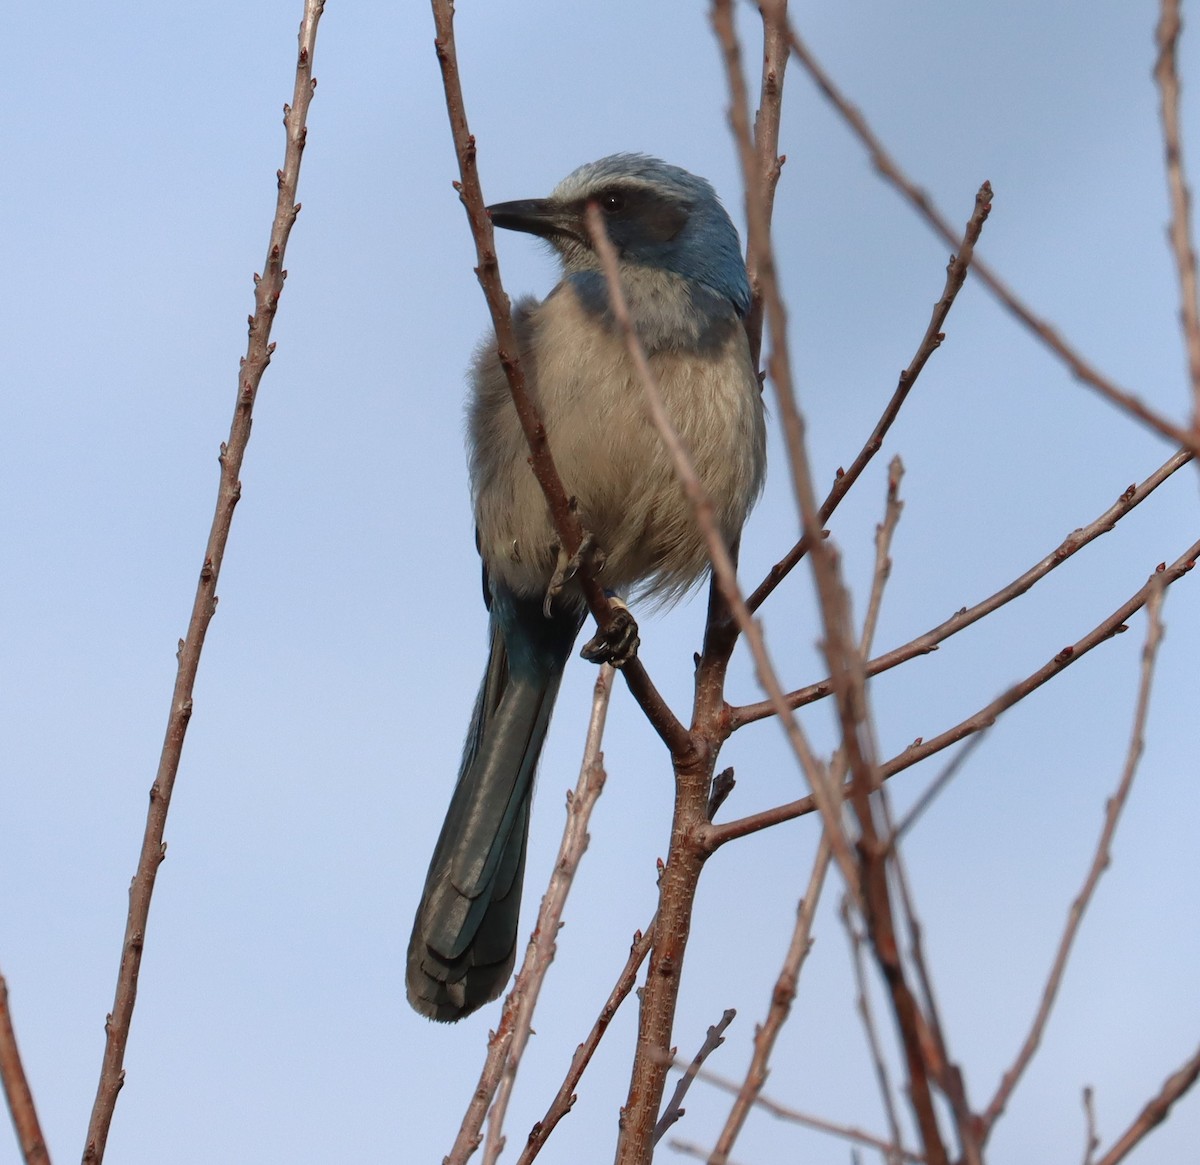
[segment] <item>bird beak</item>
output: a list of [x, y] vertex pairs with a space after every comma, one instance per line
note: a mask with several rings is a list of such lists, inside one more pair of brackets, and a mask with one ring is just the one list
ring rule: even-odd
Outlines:
[[533, 234], [543, 238], [548, 238], [565, 233], [574, 234], [575, 216], [551, 199], [529, 199], [501, 203], [486, 207], [495, 227]]

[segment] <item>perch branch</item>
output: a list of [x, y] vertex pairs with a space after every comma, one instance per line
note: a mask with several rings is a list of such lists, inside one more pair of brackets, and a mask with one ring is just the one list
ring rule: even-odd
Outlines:
[[[497, 355], [504, 370], [515, 408], [530, 449], [530, 465], [545, 495], [555, 529], [569, 555], [579, 551], [583, 535], [581, 522], [566, 493], [551, 455], [545, 427], [527, 390], [512, 321], [510, 304], [502, 285], [495, 248], [492, 223], [486, 209], [476, 162], [476, 144], [468, 125], [456, 53], [453, 0], [431, 0], [436, 30], [435, 46], [442, 75], [448, 114], [461, 178], [455, 185], [467, 214], [478, 263], [475, 272], [485, 296], [497, 341]], [[634, 657], [621, 667], [628, 687], [674, 758], [689, 757], [695, 750], [690, 736], [655, 687], [641, 662]], [[613, 618], [613, 607], [585, 562], [575, 577], [599, 626], [606, 626]]]

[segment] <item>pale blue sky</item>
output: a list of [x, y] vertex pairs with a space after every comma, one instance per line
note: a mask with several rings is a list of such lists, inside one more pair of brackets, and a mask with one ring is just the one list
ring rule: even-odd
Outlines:
[[[174, 803], [109, 1161], [141, 1163], [436, 1161], [449, 1149], [499, 1008], [450, 1028], [428, 1024], [404, 1004], [402, 964], [412, 913], [454, 775], [485, 649], [462, 445], [464, 370], [487, 321], [461, 210], [427, 6], [333, 2], [320, 25], [315, 98], [283, 298]], [[32, 1083], [56, 1161], [82, 1151], [146, 802], [208, 522], [283, 146], [280, 107], [290, 94], [299, 2], [22, 6], [5, 16], [3, 216], [5, 413], [0, 830], [0, 960]], [[1099, 366], [1177, 419], [1188, 407], [1153, 84], [1153, 7], [1117, 1], [877, 2], [796, 7], [812, 46], [909, 171], [958, 222], [986, 177], [997, 193], [980, 252]], [[971, 282], [884, 452], [831, 525], [861, 606], [889, 456], [905, 458], [905, 505], [877, 646], [891, 648], [1005, 584], [1165, 460], [1171, 450], [1079, 385]], [[981, 1106], [1022, 1038], [1124, 757], [1145, 622], [1117, 638], [1008, 715], [915, 832], [906, 848], [952, 1047]], [[1106, 1145], [1198, 1042], [1197, 584], [1189, 577], [1171, 591], [1147, 751], [1128, 811], [1040, 1054], [995, 1137], [991, 1162], [1079, 1159], [1083, 1145], [1080, 1088], [1091, 1083]], [[567, 5], [458, 5], [463, 81], [488, 199], [540, 196], [577, 164], [617, 150], [646, 150], [708, 176], [742, 220], [721, 72], [702, 4]], [[795, 65], [788, 73], [776, 239], [791, 312], [796, 378], [821, 486], [854, 455], [914, 350], [942, 287], [947, 251], [883, 183]], [[506, 1127], [515, 1147], [542, 1112], [653, 905], [672, 792], [662, 748], [619, 686], [606, 743], [609, 779]], [[1196, 537], [1196, 477], [1190, 469], [1026, 598], [872, 687], [885, 755], [957, 722], [1086, 632]], [[783, 954], [817, 835], [810, 819], [728, 846], [703, 880], [675, 1039], [689, 1055], [726, 1006], [740, 1012], [712, 1068], [739, 1076]], [[781, 1102], [883, 1131], [832, 891], [767, 1090]], [[559, 838], [564, 790], [574, 782], [593, 673], [571, 665], [540, 774], [525, 898], [530, 921]], [[635, 1008], [622, 1010], [543, 1161], [608, 1160], [627, 1079]], [[740, 781], [727, 817], [796, 797], [803, 788], [775, 725], [763, 722], [728, 745]], [[704, 604], [695, 601], [643, 624], [643, 659], [677, 710], [686, 711]], [[762, 613], [788, 684], [821, 677], [807, 573], [798, 572]], [[796, 534], [776, 433], [771, 480], [744, 539], [743, 576], [753, 584]], [[847, 1161], [847, 1146], [753, 1115], [735, 1156], [744, 1163]], [[1190, 1096], [1134, 1160], [1179, 1163], [1200, 1139], [1200, 1099]], [[548, 291], [554, 264], [528, 238], [499, 239], [511, 293]], [[1183, 40], [1185, 150], [1200, 174], [1200, 55], [1194, 31]], [[697, 1084], [678, 1135], [710, 1144], [727, 1111], [726, 1098]], [[894, 782], [903, 805], [939, 771], [935, 760]], [[803, 714], [822, 747], [832, 740], [829, 708]], [[730, 698], [760, 698], [740, 657]]]

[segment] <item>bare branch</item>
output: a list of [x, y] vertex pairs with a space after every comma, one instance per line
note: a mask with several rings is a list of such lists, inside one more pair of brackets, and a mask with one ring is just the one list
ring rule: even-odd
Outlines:
[[480, 1143], [480, 1130], [489, 1105], [488, 1129], [483, 1158], [485, 1165], [494, 1165], [504, 1148], [503, 1123], [523, 1051], [527, 1043], [540, 990], [556, 951], [556, 941], [567, 897], [589, 841], [588, 828], [591, 813], [603, 789], [606, 776], [600, 749], [613, 680], [614, 670], [607, 665], [600, 668], [594, 686], [593, 704], [575, 793], [567, 793], [567, 818], [554, 866], [523, 961], [504, 1004], [497, 1032], [490, 1037], [484, 1067], [450, 1154], [444, 1165], [462, 1165]]
[[961, 1165], [983, 1165], [981, 1133], [978, 1120], [969, 1102], [965, 1080], [961, 1070], [951, 1057], [933, 987], [931, 974], [924, 953], [921, 923], [917, 915], [903, 859], [896, 843], [900, 831], [895, 824], [887, 791], [880, 790], [880, 800], [888, 829], [889, 851], [905, 923], [910, 939], [910, 957], [916, 973], [922, 999], [922, 1013], [926, 1018], [930, 1048], [927, 1055], [938, 1086], [948, 1101], [956, 1123], [961, 1151]]
[[[811, 946], [811, 928], [831, 856], [828, 836], [823, 831], [807, 889], [798, 907], [797, 920], [787, 954], [775, 985], [766, 1020], [756, 1029], [753, 1055], [744, 1080], [710, 1158], [710, 1165], [728, 1165], [728, 1155], [740, 1133], [754, 1100], [766, 1082], [770, 1058], [782, 1027], [789, 1017], [803, 963]], [[876, 559], [871, 596], [859, 646], [862, 656], [869, 653], [881, 604], [883, 590], [890, 572], [890, 544], [903, 507], [898, 492], [903, 470], [899, 458], [894, 458], [890, 470], [884, 520], [876, 529]], [[839, 755], [833, 768], [839, 779], [845, 763]]]
[[[790, 53], [787, 34], [787, 0], [765, 0], [759, 5], [763, 29], [763, 60], [761, 73], [759, 107], [754, 120], [754, 145], [759, 173], [759, 192], [764, 212], [769, 220], [772, 215], [775, 193], [786, 157], [779, 155], [779, 144], [784, 76]], [[752, 294], [752, 304], [745, 322], [755, 368], [760, 361], [763, 321], [763, 301], [758, 270], [758, 256], [752, 247], [748, 247], [746, 263]]]
[[[954, 743], [991, 726], [1002, 713], [1099, 645], [1125, 630], [1126, 621], [1144, 605], [1155, 585], [1170, 586], [1194, 568], [1200, 549], [1199, 541], [1190, 546], [1172, 565], [1161, 567], [1150, 580], [1112, 614], [1075, 643], [1064, 648], [1047, 663], [976, 713], [931, 739], [920, 738], [902, 752], [879, 766], [880, 779], [886, 780]], [[712, 827], [707, 836], [708, 844], [715, 848], [738, 837], [814, 812], [816, 807], [810, 796], [746, 817]]]
[[1200, 1048], [1196, 1053], [1165, 1081], [1159, 1093], [1147, 1103], [1134, 1121], [1096, 1165], [1117, 1165], [1156, 1127], [1166, 1119], [1174, 1103], [1189, 1090], [1200, 1076]]
[[[761, 1094], [754, 1101], [756, 1107], [782, 1120], [815, 1130], [884, 1152], [895, 1150], [903, 1161], [922, 1163], [926, 1159], [920, 1154], [853, 1126], [831, 1121], [805, 1113]], [[699, 1079], [724, 1091], [735, 1094], [740, 1090], [740, 1084], [702, 1068], [698, 1074]]]
[[987, 728], [969, 739], [967, 743], [942, 769], [931, 783], [919, 796], [903, 819], [893, 830], [890, 845], [894, 848], [931, 804], [963, 767], [970, 756], [984, 740], [987, 734]]
[[812, 946], [812, 925], [831, 857], [831, 849], [826, 835], [822, 833], [806, 891], [798, 906], [796, 923], [787, 953], [774, 987], [766, 1020], [756, 1030], [751, 1062], [709, 1160], [709, 1165], [730, 1165], [728, 1155], [767, 1079], [769, 1061], [779, 1034], [790, 1013], [802, 967]]
[[[832, 487], [818, 511], [820, 524], [825, 524], [881, 447], [885, 437], [928, 360], [944, 339], [943, 326], [957, 295], [964, 283], [972, 260], [975, 246], [991, 208], [992, 190], [985, 182], [976, 195], [975, 207], [955, 255], [951, 257], [942, 294], [935, 306], [925, 333], [911, 362], [900, 374], [898, 384], [875, 427], [847, 470], [839, 470]], [[807, 537], [802, 537], [783, 559], [773, 566], [766, 577], [746, 601], [750, 610], [755, 611], [808, 552], [809, 544]]]
[[887, 497], [884, 521], [877, 526], [875, 563], [860, 647], [860, 653], [865, 660], [873, 642], [881, 607], [884, 588], [890, 576], [892, 561], [890, 555], [890, 546], [904, 505], [899, 496], [899, 488], [904, 472], [900, 456], [894, 456], [889, 466], [887, 485]]
[[1156, 38], [1158, 53], [1154, 74], [1160, 92], [1165, 160], [1171, 209], [1171, 220], [1168, 232], [1180, 284], [1181, 318], [1193, 397], [1193, 428], [1200, 432], [1200, 309], [1198, 305], [1196, 259], [1192, 238], [1190, 211], [1191, 197], [1183, 160], [1180, 121], [1180, 88], [1176, 65], [1177, 47], [1181, 32], [1180, 0], [1162, 0]]
[[[1068, 367], [1073, 375], [1104, 397], [1171, 441], [1196, 453], [1200, 451], [1200, 435], [1185, 430], [1153, 410], [1141, 399], [1104, 376], [1068, 345], [1051, 325], [1039, 317], [1014, 294], [985, 263], [975, 258], [973, 268], [981, 281], [1012, 315], [1016, 318]], [[788, 30], [792, 52], [833, 107], [866, 148], [875, 168], [950, 246], [956, 246], [955, 232], [927, 195], [906, 177], [870, 128], [861, 112], [848, 101], [791, 26]]]
[[304, 0], [292, 104], [284, 107], [286, 146], [283, 168], [277, 172], [278, 194], [263, 273], [255, 276], [255, 314], [249, 318], [249, 344], [239, 370], [236, 403], [228, 441], [221, 446], [218, 496], [185, 641], [179, 643], [177, 672], [164, 743], [150, 797], [150, 804], [137, 869], [130, 888], [130, 901], [112, 1012], [106, 1019], [103, 1062], [83, 1156], [84, 1165], [98, 1165], [102, 1161], [118, 1094], [124, 1082], [123, 1061], [132, 1018], [151, 899], [158, 869], [166, 853], [163, 839], [167, 815], [193, 705], [192, 694], [204, 640], [217, 603], [216, 589], [234, 512], [241, 493], [240, 470], [250, 434], [252, 412], [261, 379], [275, 347], [268, 339], [287, 273], [283, 265], [288, 238], [301, 206], [296, 202], [300, 165], [307, 134], [306, 117], [315, 88], [312, 64], [317, 28], [324, 7], [323, 0]]
[[[670, 918], [671, 950], [655, 952], [642, 1000], [641, 1017], [628, 1103], [624, 1111], [617, 1162], [641, 1161], [649, 1151], [666, 1077], [666, 1050], [675, 1010], [696, 882], [708, 849], [696, 845], [708, 823], [708, 770], [676, 764], [677, 798], [666, 876], [660, 884], [660, 919]], [[616, 256], [597, 206], [588, 205], [587, 221], [592, 244], [604, 270], [613, 315], [625, 338], [627, 350], [643, 386], [652, 420], [661, 436], [708, 547], [715, 584], [750, 646], [760, 683], [773, 699], [782, 725], [820, 807], [836, 859], [841, 862], [849, 885], [855, 886], [854, 861], [840, 823], [837, 801], [829, 797], [824, 767], [817, 761], [799, 724], [782, 703], [783, 690], [767, 652], [761, 631], [746, 608], [737, 583], [733, 557], [715, 523], [712, 505], [664, 405], [660, 391], [630, 317], [621, 284]], [[685, 822], [693, 788], [704, 797], [701, 822]], [[656, 962], [668, 972], [655, 974]]]
[[1094, 1165], [1095, 1153], [1099, 1148], [1100, 1142], [1096, 1127], [1096, 1121], [1094, 1105], [1094, 1095], [1091, 1087], [1084, 1087], [1082, 1097], [1086, 1125], [1083, 1165]]
[[704, 1042], [687, 1068], [682, 1074], [673, 1094], [656, 1124], [653, 1135], [653, 1143], [657, 1144], [669, 1128], [686, 1114], [682, 1104], [698, 1072], [707, 1058], [724, 1043], [724, 1032], [736, 1016], [736, 1009], [726, 1009], [717, 1024], [709, 1026]]
[[0, 1082], [3, 1086], [24, 1162], [28, 1165], [50, 1165], [50, 1158], [41, 1128], [32, 1094], [20, 1056], [8, 1003], [8, 988], [4, 977], [0, 974]]
[[[436, 29], [435, 46], [442, 75], [448, 113], [459, 166], [460, 180], [455, 185], [466, 212], [477, 255], [476, 274], [485, 295], [497, 341], [497, 355], [503, 368], [522, 428], [530, 448], [530, 464], [547, 500], [556, 531], [568, 553], [575, 554], [580, 548], [583, 532], [577, 511], [572, 507], [551, 456], [545, 427], [527, 390], [513, 326], [509, 301], [501, 282], [491, 222], [486, 210], [476, 163], [475, 139], [469, 130], [458, 67], [453, 24], [454, 9], [452, 0], [431, 0]], [[633, 657], [621, 669], [628, 686], [674, 758], [690, 756], [695, 750], [690, 736], [654, 686], [640, 661]], [[585, 562], [574, 576], [601, 628], [611, 622], [614, 608]]]
[[516, 1165], [527, 1165], [535, 1159], [558, 1122], [569, 1112], [575, 1101], [575, 1088], [617, 1010], [632, 989], [639, 969], [649, 952], [653, 942], [657, 919], [653, 917], [645, 930], [636, 933], [625, 965], [588, 1036], [577, 1048], [566, 1076], [544, 1117], [533, 1126]]
[[[915, 657], [933, 652], [942, 642], [1028, 591], [1035, 584], [1095, 539], [1113, 529], [1117, 523], [1172, 475], [1192, 460], [1193, 454], [1184, 449], [1174, 454], [1138, 486], [1129, 486], [1113, 505], [1091, 523], [1074, 531], [1053, 551], [1017, 578], [986, 599], [969, 608], [962, 608], [951, 617], [922, 635], [866, 663], [866, 675], [875, 676]], [[775, 713], [769, 700], [731, 709], [731, 731]], [[827, 697], [833, 690], [832, 680], [826, 679], [788, 694], [787, 699], [790, 706], [797, 708]]]
[[[805, 425], [793, 391], [786, 312], [776, 275], [768, 216], [764, 212], [749, 134], [744, 81], [730, 0], [714, 0], [713, 23], [723, 52], [731, 100], [730, 118], [742, 164], [750, 245], [758, 257], [764, 306], [772, 343], [768, 369], [776, 394], [803, 535], [811, 542], [810, 558], [824, 631], [822, 646], [833, 682], [841, 733], [841, 747], [851, 774], [847, 799], [858, 822], [859, 879], [846, 878], [851, 892], [861, 902], [871, 943], [888, 988], [905, 1055], [911, 1104], [930, 1165], [947, 1165], [948, 1157], [941, 1136], [921, 1048], [920, 1018], [896, 946], [886, 870], [885, 848], [880, 843], [870, 795], [879, 782], [866, 695], [864, 661], [852, 638], [849, 621], [849, 601], [832, 548], [821, 540], [821, 527], [805, 442]], [[827, 831], [841, 827], [832, 824], [823, 804], [822, 813]]]
[[[706, 1161], [710, 1160], [711, 1152], [692, 1142], [673, 1138], [667, 1142], [670, 1148], [685, 1155]], [[725, 1165], [737, 1165], [732, 1161], [727, 1161]]]
[[895, 1146], [899, 1146], [901, 1136], [894, 1093], [870, 1003], [863, 955], [864, 937], [857, 928], [844, 900], [841, 909], [842, 921], [851, 945], [856, 987], [856, 1004], [866, 1037], [880, 1095], [888, 1122], [892, 1147], [884, 1153], [889, 1165], [895, 1165]]
[[1116, 790], [1107, 803], [1104, 822], [1091, 865], [1081, 890], [1073, 902], [1034, 1020], [1013, 1064], [1004, 1074], [996, 1093], [981, 1118], [984, 1139], [990, 1133], [1038, 1048], [1057, 995], [1073, 943], [1100, 878], [1111, 862], [1112, 840], [1132, 786], [1144, 745], [1144, 736], [1157, 651], [1162, 637], [1161, 613], [1164, 591], [1163, 576], [1155, 574], [1149, 583], [1146, 603], [1148, 624], [1142, 656], [1140, 682], [1129, 746], [1122, 774]]
[[577, 869], [589, 842], [588, 826], [592, 812], [607, 780], [600, 748], [613, 685], [614, 669], [607, 665], [600, 667], [594, 686], [593, 702], [579, 778], [574, 794], [568, 793], [566, 825], [547, 891], [544, 895], [523, 966], [517, 975], [505, 1007], [515, 1006], [514, 1039], [507, 1056], [503, 1078], [489, 1116], [483, 1161], [494, 1164], [503, 1149], [502, 1127], [507, 1106], [523, 1052], [532, 1031], [532, 1017], [540, 990], [556, 951], [556, 935], [562, 924], [562, 913]]

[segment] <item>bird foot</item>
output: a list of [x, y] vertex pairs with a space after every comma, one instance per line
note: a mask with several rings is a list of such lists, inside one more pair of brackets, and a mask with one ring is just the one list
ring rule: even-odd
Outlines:
[[545, 618], [550, 619], [553, 601], [562, 591], [567, 583], [576, 575], [585, 562], [589, 564], [593, 574], [603, 568], [604, 556], [591, 533], [585, 530], [579, 547], [573, 555], [569, 555], [561, 545], [557, 547], [557, 563], [544, 597], [543, 612]]
[[635, 657], [640, 643], [637, 624], [627, 606], [619, 598], [609, 595], [613, 610], [611, 619], [582, 647], [580, 654], [584, 659], [596, 664], [607, 663], [619, 668]]

